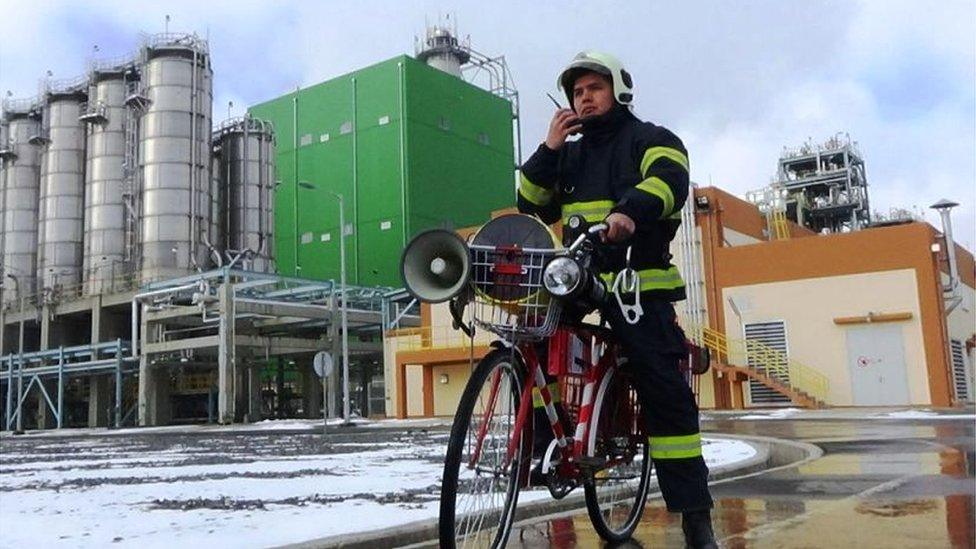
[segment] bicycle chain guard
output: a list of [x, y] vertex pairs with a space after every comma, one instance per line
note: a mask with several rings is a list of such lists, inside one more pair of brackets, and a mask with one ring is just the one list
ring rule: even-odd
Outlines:
[[[578, 481], [573, 478], [568, 478], [559, 474], [557, 469], [561, 462], [558, 457], [558, 441], [554, 438], [550, 443], [542, 459], [542, 472], [546, 480], [546, 485], [551, 495], [555, 499], [561, 499], [567, 495], [578, 486]], [[567, 443], [572, 444], [572, 438], [567, 437]]]

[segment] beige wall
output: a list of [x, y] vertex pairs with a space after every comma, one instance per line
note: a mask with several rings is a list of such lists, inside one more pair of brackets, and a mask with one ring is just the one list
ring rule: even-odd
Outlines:
[[[931, 401], [922, 337], [922, 329], [916, 276], [913, 268], [875, 273], [827, 277], [724, 288], [723, 295], [727, 332], [730, 338], [743, 339], [743, 323], [781, 320], [785, 322], [789, 357], [829, 377], [828, 403], [834, 405], [851, 405], [853, 401], [848, 364], [845, 326], [834, 324], [833, 318], [872, 314], [911, 312], [912, 320], [896, 322], [901, 326], [911, 404], [926, 405]], [[733, 299], [742, 316], [741, 323], [729, 303], [729, 298]]]
[[[436, 366], [432, 368], [433, 394], [433, 415], [438, 416], [453, 416], [470, 375], [471, 367], [466, 364]], [[441, 375], [447, 375], [448, 383], [444, 384], [441, 380]]]

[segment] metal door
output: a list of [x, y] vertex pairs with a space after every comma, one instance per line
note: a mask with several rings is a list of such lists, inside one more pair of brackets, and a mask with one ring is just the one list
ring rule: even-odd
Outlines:
[[902, 330], [899, 324], [877, 324], [853, 327], [847, 331], [847, 342], [848, 360], [854, 405], [865, 406], [892, 405], [904, 405], [910, 403]]
[[[745, 340], [755, 340], [780, 353], [777, 357], [780, 366], [788, 368], [788, 346], [785, 322], [781, 321], [769, 321], [771, 322], [748, 323], [744, 325]], [[750, 379], [748, 387], [748, 397], [751, 405], [765, 405], [774, 406], [789, 405], [792, 399], [756, 381]], [[749, 367], [776, 378], [787, 386], [790, 382], [788, 370], [767, 371], [766, 364], [752, 356], [748, 356], [747, 360]]]
[[423, 365], [415, 364], [409, 364], [405, 366], [406, 400], [406, 411], [408, 417], [424, 417], [424, 393], [426, 389], [424, 386], [424, 369]]

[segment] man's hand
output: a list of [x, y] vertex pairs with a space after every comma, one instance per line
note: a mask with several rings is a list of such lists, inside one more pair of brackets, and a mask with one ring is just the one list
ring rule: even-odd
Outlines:
[[570, 109], [559, 109], [555, 113], [550, 123], [548, 134], [545, 141], [545, 145], [551, 150], [555, 151], [560, 149], [565, 142], [568, 136], [580, 130], [582, 125], [578, 123], [579, 120], [575, 112]]
[[610, 214], [604, 221], [608, 226], [607, 231], [601, 233], [601, 238], [604, 242], [608, 241], [616, 243], [625, 241], [632, 236], [635, 230], [635, 223], [630, 217], [622, 213], [616, 212]]

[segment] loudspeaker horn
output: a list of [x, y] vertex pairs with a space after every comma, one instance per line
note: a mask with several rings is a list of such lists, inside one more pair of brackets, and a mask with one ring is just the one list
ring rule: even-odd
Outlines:
[[407, 290], [415, 297], [424, 302], [439, 303], [449, 300], [460, 294], [467, 286], [471, 273], [471, 261], [468, 247], [456, 233], [441, 229], [434, 229], [419, 234], [410, 241], [404, 251], [401, 260], [401, 274]]

